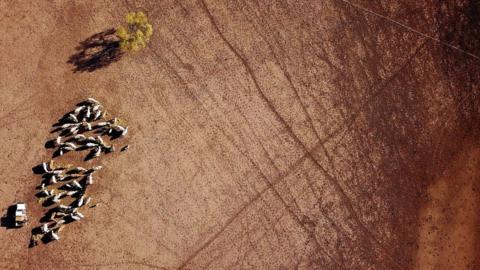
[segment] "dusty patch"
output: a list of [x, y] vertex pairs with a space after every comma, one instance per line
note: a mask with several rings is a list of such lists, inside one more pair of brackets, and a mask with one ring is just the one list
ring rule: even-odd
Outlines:
[[430, 201], [421, 211], [420, 221], [419, 248], [415, 265], [417, 269], [475, 269], [474, 262], [478, 255], [479, 224], [478, 209], [480, 201], [479, 191], [480, 169], [480, 147], [476, 144], [468, 144], [451, 162], [447, 170], [428, 189], [428, 194]]

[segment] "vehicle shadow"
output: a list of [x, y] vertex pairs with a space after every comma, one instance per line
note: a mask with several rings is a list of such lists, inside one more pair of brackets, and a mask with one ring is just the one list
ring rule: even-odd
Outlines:
[[98, 69], [103, 68], [121, 59], [123, 53], [120, 49], [119, 42], [115, 34], [115, 28], [109, 29], [95, 34], [83, 41], [75, 48], [77, 52], [71, 56], [67, 62], [74, 65], [73, 72], [92, 72]]
[[6, 229], [10, 229], [17, 228], [15, 225], [15, 217], [14, 219], [15, 213], [15, 205], [12, 205], [8, 207], [7, 212], [5, 216], [1, 217], [1, 227], [5, 227]]

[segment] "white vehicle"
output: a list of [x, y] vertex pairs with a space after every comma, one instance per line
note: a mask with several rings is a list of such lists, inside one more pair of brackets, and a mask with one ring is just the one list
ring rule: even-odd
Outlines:
[[26, 224], [26, 223], [28, 220], [26, 212], [26, 204], [24, 203], [17, 203], [15, 206], [15, 226], [17, 227], [21, 227]]

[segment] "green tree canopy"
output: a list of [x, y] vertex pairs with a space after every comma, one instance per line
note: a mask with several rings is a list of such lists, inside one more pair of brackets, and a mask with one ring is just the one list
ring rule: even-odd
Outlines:
[[151, 37], [153, 33], [153, 29], [152, 25], [148, 22], [148, 18], [144, 13], [140, 11], [141, 12], [130, 12], [124, 17], [127, 23], [126, 27], [122, 26], [117, 29], [116, 32], [117, 37], [120, 39], [120, 48], [125, 51], [137, 51], [143, 48], [145, 48]]

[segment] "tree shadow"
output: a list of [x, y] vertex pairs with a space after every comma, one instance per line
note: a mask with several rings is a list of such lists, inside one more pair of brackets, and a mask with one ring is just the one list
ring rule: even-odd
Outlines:
[[120, 49], [119, 42], [115, 34], [115, 29], [113, 28], [95, 34], [80, 43], [80, 45], [76, 47], [77, 52], [71, 56], [67, 62], [75, 66], [73, 70], [75, 72], [92, 72], [98, 69], [103, 68], [118, 60], [122, 57], [123, 53]]

